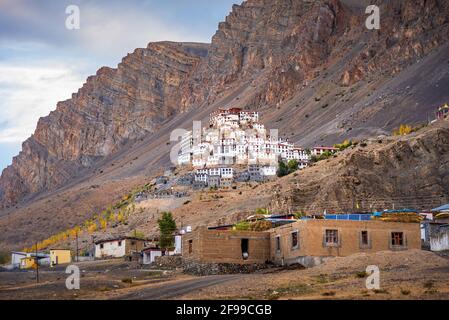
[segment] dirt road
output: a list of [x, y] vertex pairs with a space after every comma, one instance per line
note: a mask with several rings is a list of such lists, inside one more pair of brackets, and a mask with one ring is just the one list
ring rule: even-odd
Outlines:
[[213, 276], [201, 277], [196, 279], [183, 281], [174, 283], [170, 283], [155, 287], [147, 288], [132, 293], [117, 297], [114, 299], [125, 300], [153, 300], [172, 299], [187, 294], [192, 293], [198, 290], [215, 285], [245, 277], [245, 275], [220, 275], [218, 276]]

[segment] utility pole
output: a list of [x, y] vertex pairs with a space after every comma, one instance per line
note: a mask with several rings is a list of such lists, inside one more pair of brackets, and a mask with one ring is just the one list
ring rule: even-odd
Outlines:
[[76, 231], [76, 262], [78, 262], [79, 258], [78, 259], [79, 254], [78, 241], [78, 231]]
[[37, 247], [37, 241], [35, 244], [35, 254], [36, 270], [36, 280], [38, 284], [39, 282], [39, 263]]

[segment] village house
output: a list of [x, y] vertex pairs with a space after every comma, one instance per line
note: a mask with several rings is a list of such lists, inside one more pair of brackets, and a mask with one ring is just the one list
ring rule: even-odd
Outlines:
[[27, 257], [28, 254], [25, 252], [18, 252], [14, 251], [12, 252], [11, 253], [11, 267], [14, 268], [20, 268], [21, 262], [22, 259]]
[[328, 257], [346, 256], [360, 252], [370, 253], [387, 250], [398, 251], [396, 250], [420, 249], [421, 245], [419, 224], [415, 223], [388, 222], [372, 220], [366, 221], [311, 219], [305, 219], [290, 222], [264, 232], [258, 232], [199, 228], [193, 232], [183, 237], [183, 258], [193, 260], [202, 263], [229, 263], [242, 264], [271, 262], [279, 265], [299, 263], [307, 267], [318, 264]]
[[239, 231], [229, 230], [209, 230], [205, 227], [201, 227], [192, 232], [183, 236], [182, 255], [184, 259], [191, 259], [203, 263], [225, 263], [248, 264], [262, 264], [268, 261], [270, 256], [270, 232], [264, 232]]
[[338, 149], [337, 148], [331, 147], [320, 146], [318, 147], [314, 147], [311, 151], [311, 155], [316, 156], [318, 156], [317, 157], [326, 152], [329, 152], [334, 153], [338, 151]]
[[[50, 263], [50, 258], [48, 254], [38, 252], [37, 254], [33, 252], [34, 253], [26, 253], [26, 256], [22, 256], [20, 259], [19, 267], [20, 269], [24, 269], [35, 268], [36, 266], [36, 260], [40, 267], [41, 266], [48, 266]], [[18, 254], [17, 257], [19, 256]]]
[[50, 266], [54, 266], [62, 264], [67, 264], [71, 263], [72, 259], [71, 255], [71, 251], [67, 249], [51, 249], [50, 252]]
[[174, 247], [164, 251], [156, 245], [146, 246], [148, 247], [143, 248], [141, 252], [142, 254], [142, 264], [151, 264], [155, 262], [156, 257], [167, 255], [171, 256], [176, 255], [181, 255], [182, 253], [182, 237], [179, 233], [174, 236]]
[[110, 239], [99, 240], [95, 242], [95, 259], [108, 258], [118, 258], [123, 257], [129, 255], [133, 252], [140, 252], [145, 246], [145, 240], [137, 238], [131, 237], [119, 237]]
[[36, 259], [33, 257], [28, 256], [23, 258], [20, 261], [20, 269], [27, 269], [36, 268]]
[[147, 264], [151, 264], [155, 262], [156, 257], [164, 255], [161, 249], [157, 247], [148, 247], [142, 249], [142, 264], [147, 265]]
[[449, 105], [447, 103], [441, 106], [440, 106], [436, 112], [436, 119], [439, 120], [446, 119], [448, 117], [449, 113]]
[[277, 264], [287, 264], [298, 263], [308, 266], [318, 264], [327, 257], [346, 256], [360, 252], [370, 253], [389, 250], [421, 249], [420, 228], [418, 223], [387, 222], [374, 220], [368, 221], [336, 220], [312, 219], [305, 219], [274, 229], [271, 233], [271, 261]]

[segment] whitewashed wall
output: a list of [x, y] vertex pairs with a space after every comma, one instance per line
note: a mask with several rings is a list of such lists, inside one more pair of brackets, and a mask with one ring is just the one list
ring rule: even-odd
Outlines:
[[101, 245], [96, 243], [95, 248], [95, 258], [110, 257], [124, 257], [126, 253], [125, 246], [126, 246], [126, 242], [127, 241], [123, 240], [121, 242], [121, 246], [118, 245], [119, 241], [117, 241], [107, 242], [103, 243], [103, 249], [101, 249]]
[[440, 251], [449, 250], [449, 230], [445, 230], [447, 231], [444, 233], [440, 233], [435, 235], [430, 238], [430, 243], [431, 251]]

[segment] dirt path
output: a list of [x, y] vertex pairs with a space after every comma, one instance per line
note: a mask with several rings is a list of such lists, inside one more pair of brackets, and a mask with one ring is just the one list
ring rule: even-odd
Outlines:
[[220, 275], [218, 276], [210, 276], [174, 283], [167, 284], [160, 286], [143, 289], [135, 292], [114, 298], [114, 299], [127, 300], [154, 300], [171, 299], [211, 286], [238, 279], [246, 276], [242, 275]]

